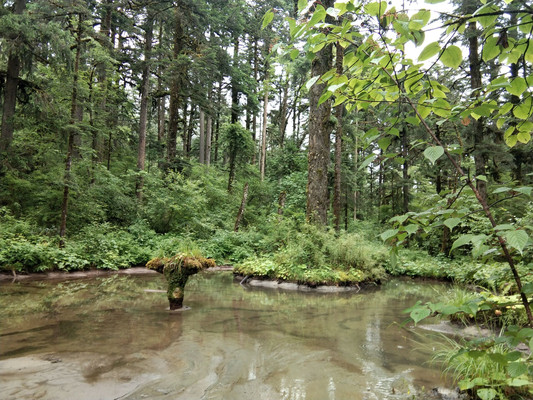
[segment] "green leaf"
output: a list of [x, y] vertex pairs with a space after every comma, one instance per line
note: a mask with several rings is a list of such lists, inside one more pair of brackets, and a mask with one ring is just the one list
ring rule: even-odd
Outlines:
[[429, 21], [431, 18], [431, 13], [429, 10], [423, 9], [422, 9], [411, 17], [411, 20], [421, 21], [422, 25], [426, 25]]
[[520, 193], [524, 194], [528, 196], [532, 196], [531, 195], [533, 191], [533, 188], [528, 186], [522, 186], [524, 187], [515, 188], [514, 191]]
[[487, 38], [483, 47], [482, 54], [482, 58], [485, 62], [490, 60], [494, 58], [500, 54], [500, 48], [498, 44], [498, 42], [499, 38], [497, 37], [492, 36], [488, 38]]
[[508, 245], [516, 249], [521, 253], [528, 242], [529, 238], [528, 233], [524, 230], [515, 230], [513, 231], [507, 231], [504, 236], [506, 240]]
[[510, 386], [514, 387], [518, 387], [522, 386], [531, 385], [532, 382], [530, 380], [526, 379], [520, 379], [517, 378], [507, 381], [507, 384]]
[[385, 152], [391, 143], [391, 139], [389, 136], [385, 136], [387, 137], [384, 137], [379, 140], [378, 141], [378, 146]]
[[307, 25], [308, 27], [312, 27], [313, 26], [319, 22], [324, 20], [326, 16], [326, 11], [322, 5], [318, 5], [315, 9], [315, 10], [310, 20]]
[[338, 96], [336, 96], [335, 103], [334, 101], [333, 107], [335, 107], [345, 102], [348, 98], [346, 96], [342, 95]]
[[376, 17], [381, 17], [385, 12], [387, 8], [387, 3], [386, 1], [383, 1], [379, 2], [372, 2], [365, 5], [364, 8], [365, 12], [370, 15]]
[[363, 161], [359, 167], [359, 170], [366, 168], [370, 163], [374, 161], [374, 159], [378, 156], [374, 154], [371, 154]]
[[450, 218], [444, 221], [444, 225], [448, 227], [451, 230], [461, 222], [461, 219], [459, 218]]
[[297, 49], [293, 49], [292, 51], [291, 49], [290, 56], [293, 61], [294, 60], [299, 56], [299, 50]]
[[426, 158], [433, 164], [444, 154], [444, 150], [442, 146], [433, 146], [425, 149], [423, 153]]
[[526, 364], [523, 362], [512, 362], [514, 363], [509, 363], [507, 366], [507, 371], [508, 373], [511, 378], [516, 378], [526, 373], [528, 369]]
[[454, 250], [454, 249], [459, 247], [470, 243], [474, 235], [470, 234], [466, 234], [459, 237], [459, 238], [455, 240], [450, 251]]
[[517, 106], [513, 109], [513, 113], [515, 117], [521, 119], [526, 120], [531, 115], [532, 109], [531, 110], [532, 105], [532, 101], [531, 97], [529, 97], [523, 101]]
[[418, 58], [418, 61], [424, 61], [434, 56], [440, 52], [441, 48], [439, 42], [433, 42], [425, 46], [425, 47], [421, 52]]
[[[528, 282], [530, 283], [526, 283], [522, 288], [522, 292], [527, 295], [529, 295], [533, 294], [533, 282]], [[530, 346], [530, 349], [533, 350], [533, 347]]]
[[482, 400], [492, 400], [496, 398], [497, 394], [496, 390], [495, 390], [491, 388], [484, 388], [483, 389], [479, 389], [476, 393], [478, 397]]
[[308, 0], [298, 0], [298, 9], [300, 13], [308, 4]]
[[491, 193], [496, 194], [510, 191], [511, 189], [507, 187], [500, 187], [496, 189]]
[[312, 86], [320, 79], [320, 76], [316, 75], [318, 76], [316, 76], [312, 78], [307, 82], [305, 86], [308, 91], [309, 91]]
[[382, 233], [380, 236], [383, 241], [385, 241], [393, 237], [398, 233], [398, 229], [391, 229]]
[[274, 18], [274, 13], [272, 12], [272, 8], [271, 10], [267, 11], [264, 16], [262, 22], [262, 26], [261, 28], [262, 30], [266, 28]]
[[329, 7], [326, 11], [327, 15], [329, 15], [334, 18], [336, 19], [340, 14], [341, 11], [339, 9], [331, 7]]
[[516, 136], [517, 140], [522, 143], [527, 144], [531, 139], [531, 135], [529, 132], [525, 131], [519, 131]]
[[509, 86], [507, 87], [507, 91], [511, 94], [516, 96], [520, 96], [528, 87], [527, 83], [525, 79], [521, 77], [515, 77], [511, 82]]
[[448, 47], [441, 53], [440, 61], [446, 66], [455, 69], [457, 69], [463, 60], [462, 53], [461, 49], [457, 46], [453, 45]]
[[512, 135], [505, 138], [505, 142], [507, 146], [512, 147], [514, 147], [516, 145], [517, 141], [518, 140], [516, 135]]
[[430, 309], [426, 306], [422, 306], [424, 307], [418, 307], [412, 311], [410, 312], [410, 316], [413, 320], [415, 324], [415, 325], [420, 321], [428, 317], [431, 313]]
[[418, 231], [418, 225], [416, 224], [410, 224], [406, 226], [405, 225], [404, 229], [410, 236]]
[[326, 92], [322, 94], [320, 98], [319, 97], [318, 105], [320, 105], [329, 99], [333, 94], [332, 92], [326, 91]]
[[514, 226], [510, 224], [502, 224], [495, 226], [493, 229], [496, 231], [500, 231], [514, 229]]

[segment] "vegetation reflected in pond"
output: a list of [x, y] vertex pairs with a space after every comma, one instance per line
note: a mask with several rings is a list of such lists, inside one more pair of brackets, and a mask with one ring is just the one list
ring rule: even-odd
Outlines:
[[167, 287], [163, 276], [115, 276], [89, 280], [3, 284], [0, 305], [5, 311], [0, 329], [2, 341], [0, 368], [2, 381], [8, 376], [11, 382], [5, 390], [14, 390], [17, 382], [32, 380], [31, 373], [15, 373], [10, 368], [17, 359], [55, 360], [38, 377], [49, 398], [64, 398], [52, 386], [58, 364], [71, 365], [71, 370], [79, 370], [81, 376], [73, 375], [71, 385], [85, 384], [92, 388], [115, 379], [138, 384], [126, 387], [120, 395], [130, 399], [151, 398], [185, 399], [189, 398], [356, 399], [371, 398], [388, 399], [405, 398], [422, 388], [429, 389], [443, 384], [439, 371], [423, 363], [430, 358], [431, 338], [418, 337], [422, 342], [414, 343], [414, 333], [395, 325], [405, 317], [400, 312], [419, 298], [430, 298], [445, 290], [444, 286], [393, 280], [376, 289], [368, 289], [358, 293], [321, 294], [244, 288], [234, 281], [231, 273], [203, 273], [191, 278], [187, 287], [187, 304], [192, 311], [175, 314], [165, 310], [168, 304], [165, 293], [155, 292]]

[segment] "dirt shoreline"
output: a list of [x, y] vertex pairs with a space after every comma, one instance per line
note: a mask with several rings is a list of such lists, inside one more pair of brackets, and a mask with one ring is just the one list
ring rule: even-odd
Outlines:
[[[108, 270], [94, 269], [79, 271], [71, 271], [73, 272], [63, 271], [40, 272], [34, 273], [19, 273], [15, 275], [9, 272], [5, 271], [0, 272], [0, 282], [11, 281], [51, 280], [65, 280], [90, 278], [114, 275], [157, 275], [158, 273], [143, 266], [132, 267], [132, 268], [116, 270]], [[225, 265], [221, 265], [214, 268], [207, 269], [208, 272], [223, 271], [229, 271], [233, 270], [233, 267]]]

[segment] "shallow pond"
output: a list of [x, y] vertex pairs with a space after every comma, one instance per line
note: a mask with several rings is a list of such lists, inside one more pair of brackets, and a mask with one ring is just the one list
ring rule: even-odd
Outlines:
[[427, 363], [436, 339], [434, 335], [420, 330], [404, 329], [398, 325], [406, 316], [400, 312], [420, 299], [425, 300], [434, 298], [446, 290], [445, 285], [396, 280], [389, 281], [378, 289], [365, 289], [358, 293], [322, 293], [285, 291], [241, 287], [230, 272], [201, 273], [189, 279], [184, 301], [192, 310], [181, 312], [169, 312], [165, 294], [157, 291], [166, 287], [163, 276], [113, 276], [57, 282], [41, 281], [2, 283], [0, 287], [0, 399], [233, 399], [303, 400], [384, 399], [407, 399], [415, 393], [445, 384], [438, 368]]

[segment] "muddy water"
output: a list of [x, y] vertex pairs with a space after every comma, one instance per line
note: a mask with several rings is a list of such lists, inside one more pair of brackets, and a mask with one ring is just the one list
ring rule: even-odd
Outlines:
[[162, 276], [115, 276], [74, 281], [3, 283], [0, 288], [0, 399], [7, 399], [254, 399], [285, 400], [400, 399], [412, 398], [413, 394], [445, 384], [438, 370], [427, 363], [435, 340], [426, 332], [401, 328], [395, 323], [403, 320], [402, 310], [420, 299], [434, 298], [446, 288], [433, 284], [424, 285], [407, 281], [390, 281], [377, 290], [364, 290], [358, 293], [306, 293], [241, 287], [228, 272], [200, 274], [191, 278], [187, 286], [185, 302], [192, 310], [174, 313], [165, 310], [168, 305], [164, 294], [156, 291], [166, 287]]

